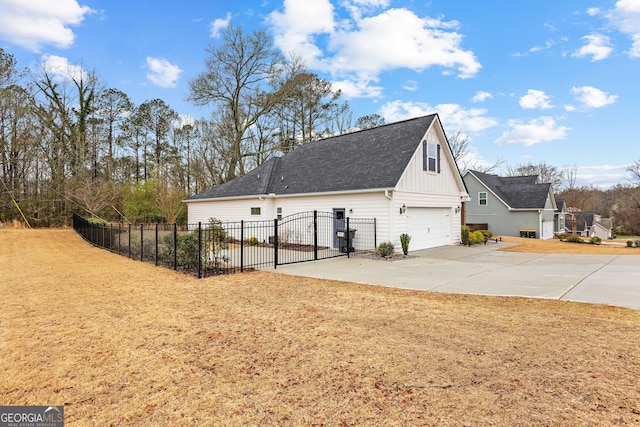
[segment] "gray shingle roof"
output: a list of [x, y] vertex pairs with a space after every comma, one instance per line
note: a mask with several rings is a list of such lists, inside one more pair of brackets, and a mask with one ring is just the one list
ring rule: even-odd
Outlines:
[[537, 183], [538, 175], [506, 177], [474, 171], [469, 171], [489, 189], [507, 204], [509, 208], [518, 209], [544, 209], [551, 185], [550, 183]]
[[374, 189], [379, 188], [392, 188], [396, 185], [437, 114], [430, 115], [307, 143], [279, 158], [272, 158], [243, 176], [237, 178], [193, 196], [189, 200], [269, 194], [282, 195]]

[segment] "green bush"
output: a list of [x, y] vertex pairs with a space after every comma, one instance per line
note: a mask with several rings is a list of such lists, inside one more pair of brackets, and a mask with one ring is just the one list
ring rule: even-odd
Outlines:
[[474, 242], [476, 244], [484, 243], [485, 241], [485, 237], [484, 233], [480, 230], [477, 230], [472, 233]]
[[483, 235], [485, 241], [489, 239], [493, 236], [492, 232], [488, 230], [479, 230]]
[[89, 224], [101, 226], [106, 226], [108, 223], [108, 221], [101, 218], [91, 217], [86, 219]]
[[259, 241], [255, 236], [248, 238], [247, 243], [251, 246], [255, 246], [259, 245], [260, 242]]
[[640, 240], [635, 240], [635, 247], [640, 248]]
[[567, 242], [578, 243], [584, 243], [584, 241], [580, 236], [572, 235], [566, 239]]
[[600, 245], [602, 241], [602, 239], [596, 236], [595, 236], [590, 239], [590, 243], [593, 244]]
[[556, 234], [555, 237], [561, 240], [566, 239], [567, 235], [564, 233], [559, 233], [561, 234]]
[[383, 257], [387, 257], [392, 256], [395, 252], [395, 247], [393, 243], [391, 242], [382, 242], [376, 247], [375, 251], [374, 251], [376, 255]]
[[627, 240], [626, 245], [627, 243], [627, 247], [632, 247], [634, 246], [634, 242], [631, 240]]
[[407, 234], [402, 234], [400, 237], [403, 253], [405, 256], [408, 255], [409, 241], [410, 243], [411, 238], [412, 237]]
[[470, 234], [468, 229], [466, 226], [462, 226], [461, 229], [461, 240], [463, 245], [465, 245], [465, 246], [470, 244], [469, 239], [469, 234]]

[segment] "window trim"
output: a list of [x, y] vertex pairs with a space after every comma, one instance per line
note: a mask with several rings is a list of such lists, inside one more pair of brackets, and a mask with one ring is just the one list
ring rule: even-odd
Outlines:
[[[488, 204], [488, 193], [486, 192], [478, 192], [478, 205], [481, 206], [487, 206]], [[484, 197], [480, 196], [483, 195], [484, 195]], [[484, 203], [481, 202], [484, 200]]]
[[[441, 173], [441, 144], [434, 142], [430, 142], [426, 140], [423, 140], [423, 170], [428, 172], [437, 173]], [[429, 148], [434, 147], [435, 152], [433, 156], [431, 154]], [[431, 164], [431, 160], [433, 160], [433, 167]]]
[[260, 216], [261, 214], [261, 207], [251, 207], [250, 210], [250, 215], [253, 216]]

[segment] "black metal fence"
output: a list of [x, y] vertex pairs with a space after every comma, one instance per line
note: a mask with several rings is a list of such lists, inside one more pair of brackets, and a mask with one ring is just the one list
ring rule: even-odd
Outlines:
[[73, 215], [73, 227], [84, 239], [97, 246], [121, 255], [203, 277], [213, 275], [240, 272], [251, 269], [272, 267], [292, 263], [317, 260], [350, 254], [357, 251], [368, 251], [376, 248], [376, 220], [353, 218], [339, 219], [332, 213], [314, 211], [300, 213], [270, 221], [221, 221], [212, 219], [207, 223], [182, 225], [174, 224], [141, 224], [137, 225], [109, 224], [95, 224], [78, 215]]

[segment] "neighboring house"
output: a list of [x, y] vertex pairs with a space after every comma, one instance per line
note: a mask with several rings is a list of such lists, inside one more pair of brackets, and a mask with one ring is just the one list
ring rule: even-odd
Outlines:
[[377, 243], [391, 241], [400, 250], [400, 235], [404, 233], [411, 235], [410, 249], [415, 250], [458, 243], [460, 239], [461, 204], [469, 198], [453, 157], [438, 115], [435, 114], [303, 144], [284, 156], [270, 159], [245, 175], [186, 199], [189, 223], [207, 222], [211, 216], [224, 221], [270, 220], [308, 211], [332, 212], [336, 218], [376, 218]]
[[[576, 234], [583, 237], [598, 237], [602, 239], [608, 239], [612, 238], [612, 232], [613, 228], [611, 218], [603, 218], [602, 216], [592, 212], [581, 211], [573, 209], [569, 215], [570, 217], [575, 215], [576, 229]], [[567, 234], [573, 234], [573, 221], [569, 219], [566, 223], [566, 230]]]
[[561, 234], [566, 232], [566, 220], [567, 214], [564, 201], [563, 199], [556, 199], [556, 204], [557, 208], [554, 214], [554, 233]]
[[554, 237], [554, 222], [557, 206], [550, 183], [538, 183], [538, 175], [525, 176], [505, 177], [471, 170], [466, 172], [463, 178], [471, 199], [465, 206], [466, 224], [486, 224], [488, 228], [494, 235], [535, 237], [541, 239], [549, 239]]

